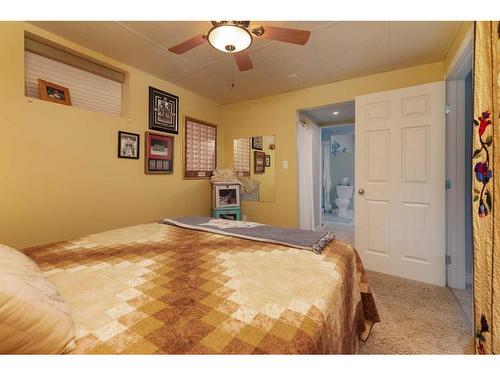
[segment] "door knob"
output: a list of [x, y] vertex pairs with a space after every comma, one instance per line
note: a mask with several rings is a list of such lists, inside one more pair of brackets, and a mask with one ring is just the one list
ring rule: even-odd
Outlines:
[[365, 194], [365, 190], [362, 188], [361, 187], [358, 191], [359, 196], [360, 195], [364, 195]]

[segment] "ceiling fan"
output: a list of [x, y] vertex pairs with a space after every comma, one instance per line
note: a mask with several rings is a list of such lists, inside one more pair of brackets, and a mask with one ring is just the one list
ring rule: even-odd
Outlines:
[[194, 48], [207, 42], [216, 49], [233, 55], [240, 71], [244, 71], [254, 68], [249, 55], [245, 50], [251, 45], [254, 36], [255, 37], [302, 45], [306, 44], [312, 32], [305, 30], [268, 26], [250, 26], [250, 21], [212, 21], [212, 28], [206, 33], [198, 35], [170, 48], [169, 51], [178, 54], [182, 54]]

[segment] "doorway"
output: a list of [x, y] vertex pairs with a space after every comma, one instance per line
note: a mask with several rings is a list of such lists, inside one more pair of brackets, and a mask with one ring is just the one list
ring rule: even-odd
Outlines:
[[319, 199], [315, 200], [314, 215], [317, 219], [316, 230], [330, 231], [335, 234], [336, 238], [344, 242], [354, 245], [355, 221], [354, 187], [355, 165], [354, 133], [355, 117], [355, 104], [353, 100], [348, 102], [340, 103], [299, 111], [299, 118], [305, 125], [314, 129], [318, 133], [313, 150], [313, 159], [317, 160], [317, 172], [314, 176], [314, 190]]
[[473, 279], [472, 234], [472, 164], [473, 96], [473, 77], [472, 73], [473, 61], [473, 37], [471, 32], [469, 36], [465, 38], [455, 63], [447, 74], [446, 89], [447, 105], [446, 109], [447, 143], [446, 177], [447, 229], [446, 247], [447, 253], [446, 260], [447, 284], [453, 291], [470, 322], [472, 322], [472, 283]]

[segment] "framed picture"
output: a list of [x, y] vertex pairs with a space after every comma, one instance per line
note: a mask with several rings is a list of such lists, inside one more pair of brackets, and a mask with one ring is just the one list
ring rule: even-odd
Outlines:
[[271, 167], [271, 155], [267, 154], [265, 156], [265, 167]]
[[138, 134], [131, 133], [120, 131], [118, 133], [118, 157], [121, 158], [139, 159], [140, 139], [140, 135]]
[[149, 86], [149, 129], [165, 132], [176, 134], [178, 134], [179, 121], [178, 117], [179, 109], [179, 98], [176, 96]]
[[337, 135], [332, 135], [330, 140], [331, 146], [331, 153], [335, 156], [351, 153], [354, 148], [354, 136], [351, 134], [341, 134]]
[[254, 151], [254, 173], [256, 174], [260, 174], [265, 172], [265, 153], [260, 151]]
[[145, 174], [164, 174], [173, 173], [174, 137], [165, 135], [148, 132], [146, 132], [146, 137], [145, 145], [146, 149], [145, 154]]
[[69, 90], [68, 88], [40, 79], [38, 79], [38, 82], [40, 94], [40, 99], [52, 102], [71, 106], [71, 100]]
[[215, 208], [234, 207], [240, 207], [240, 197], [239, 193], [240, 185], [235, 184], [231, 185], [223, 185], [215, 184], [213, 188], [213, 194], [214, 206]]
[[184, 139], [184, 179], [209, 179], [212, 175], [213, 170], [217, 168], [217, 126], [210, 123], [185, 116]]
[[255, 149], [259, 150], [263, 150], [263, 137], [261, 136], [257, 136], [259, 137], [252, 137], [252, 148]]

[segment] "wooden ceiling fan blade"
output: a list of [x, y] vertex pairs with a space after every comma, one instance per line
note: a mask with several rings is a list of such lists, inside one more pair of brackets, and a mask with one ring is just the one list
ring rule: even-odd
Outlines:
[[303, 30], [287, 28], [268, 26], [262, 26], [263, 33], [261, 36], [262, 38], [280, 41], [290, 43], [302, 45], [306, 44], [309, 39], [311, 32], [306, 30]]
[[245, 71], [249, 70], [253, 68], [253, 64], [252, 63], [249, 54], [245, 51], [241, 51], [243, 52], [238, 52], [233, 54], [237, 64], [240, 71]]
[[178, 54], [182, 54], [206, 42], [206, 38], [205, 38], [204, 34], [200, 34], [181, 43], [168, 49], [171, 52]]

